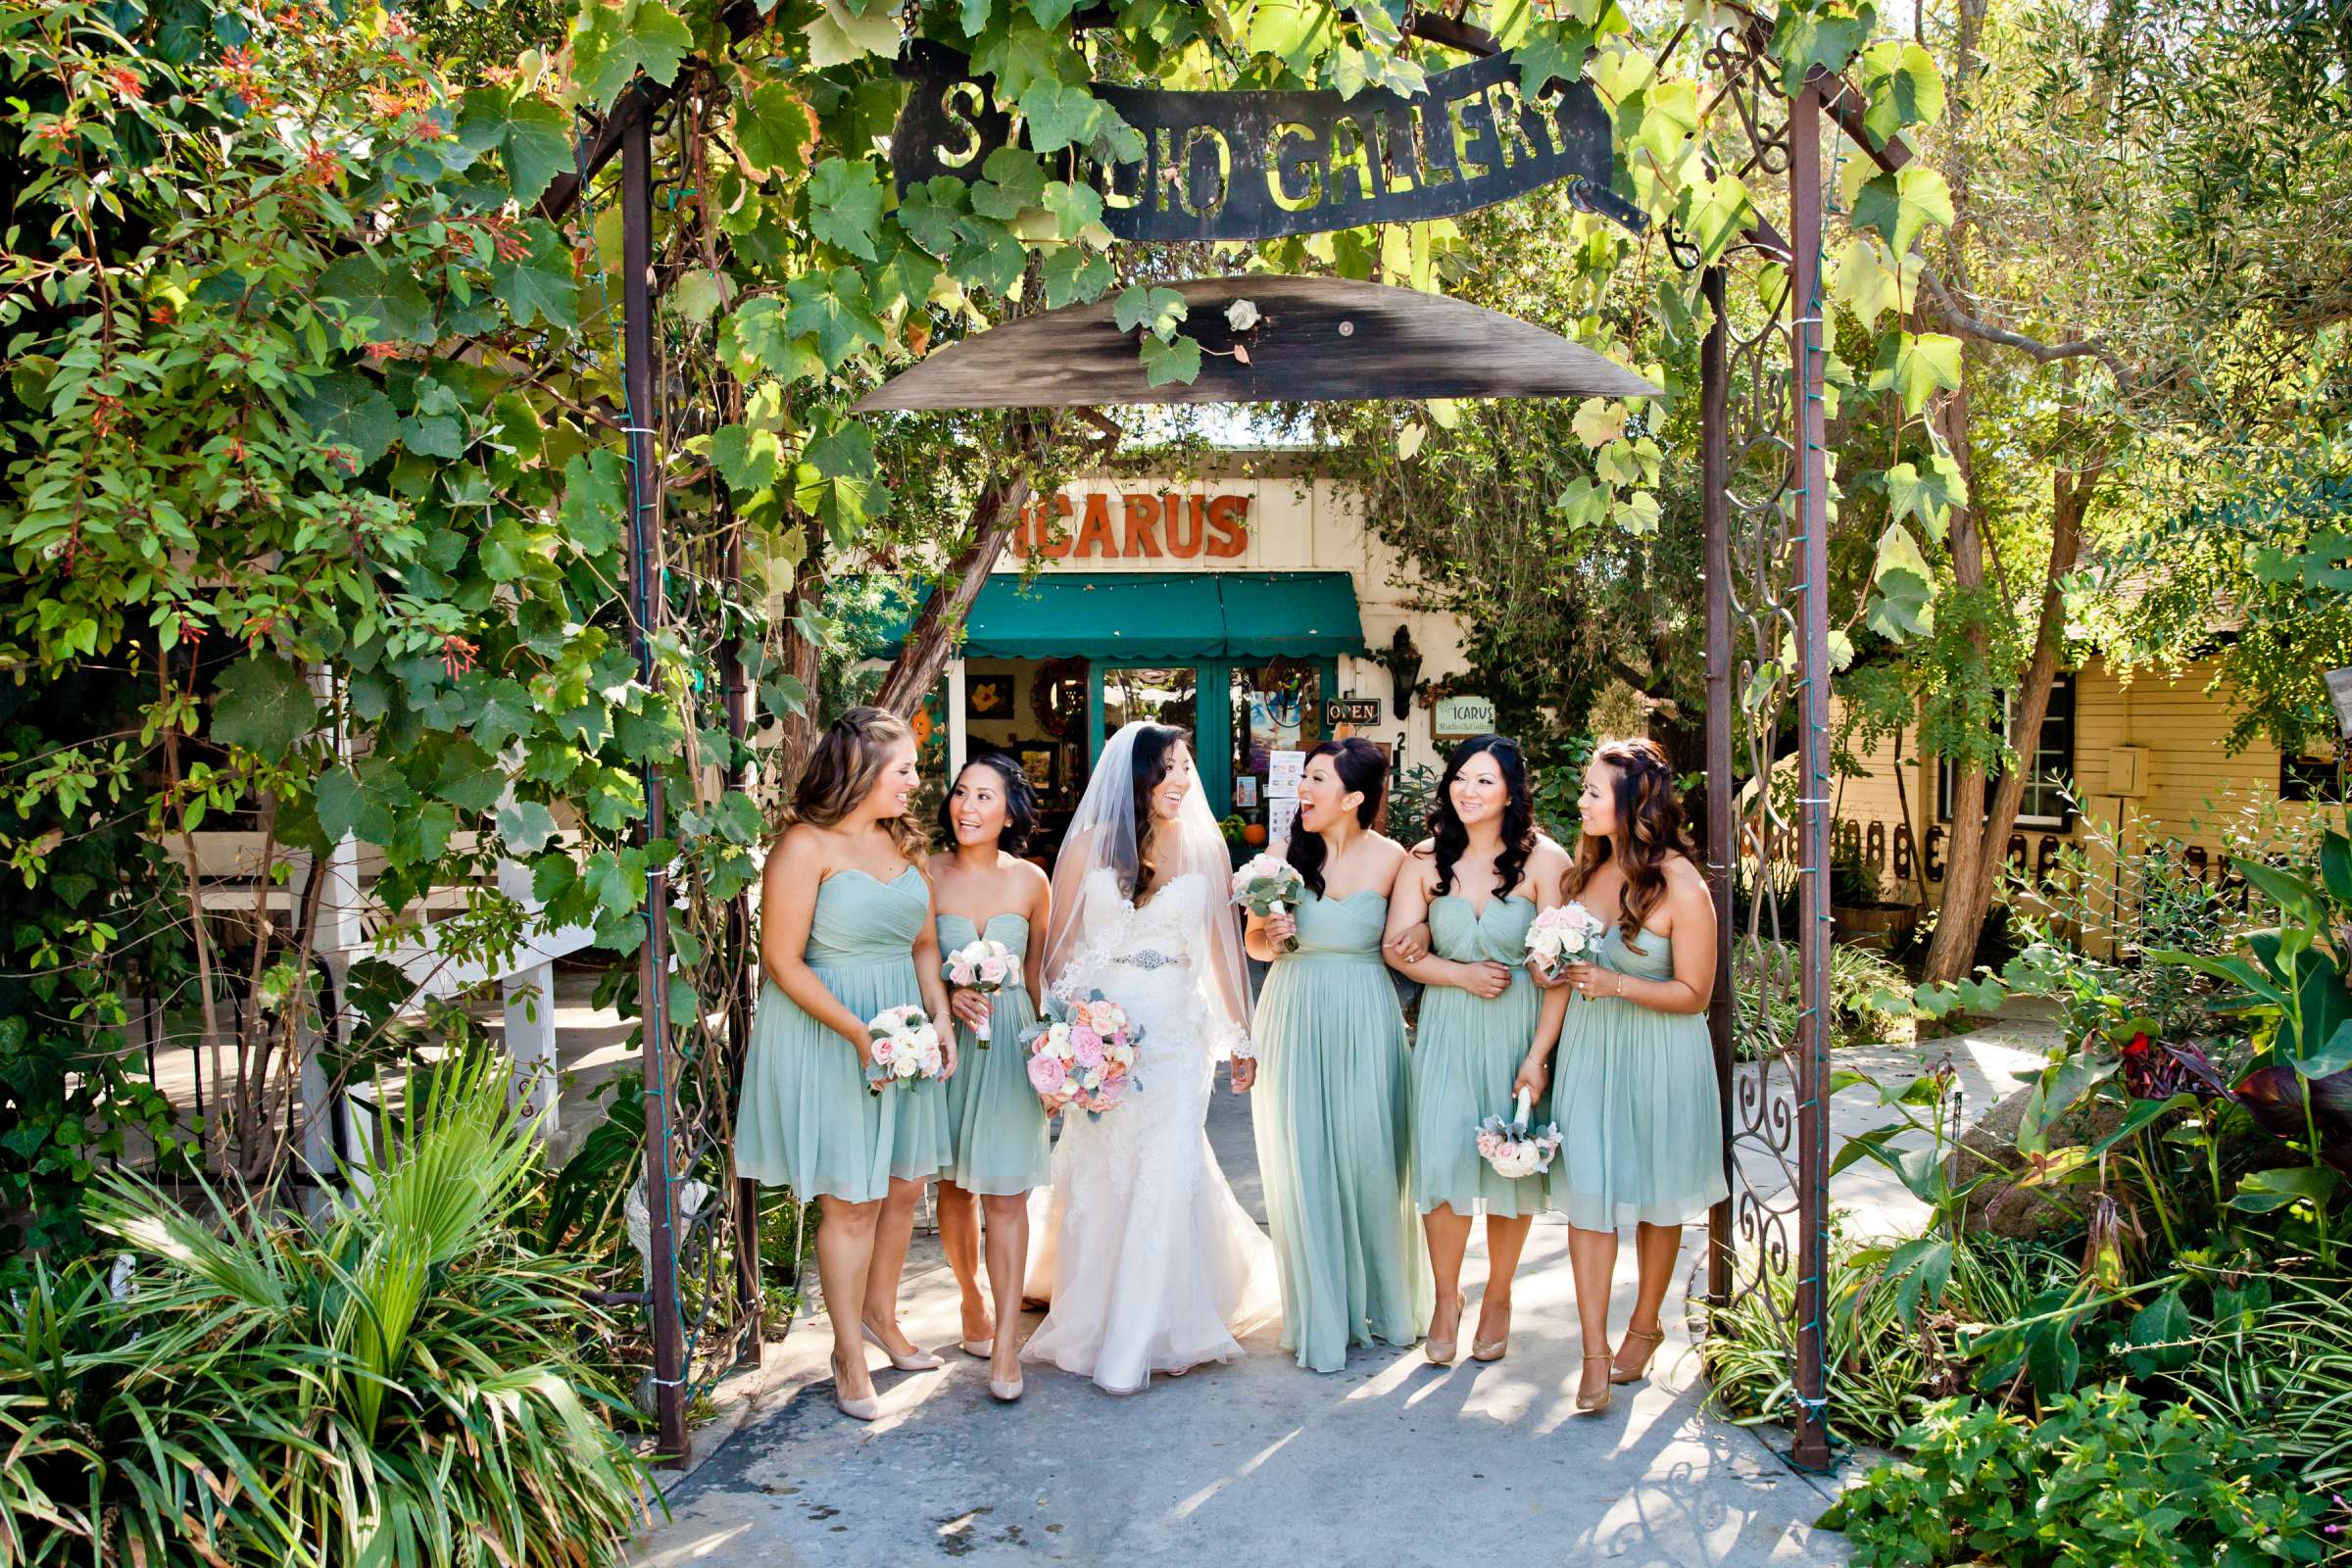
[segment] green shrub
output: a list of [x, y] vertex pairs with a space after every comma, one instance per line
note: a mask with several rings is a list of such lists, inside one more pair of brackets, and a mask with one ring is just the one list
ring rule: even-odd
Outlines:
[[[1938, 1310], [1905, 1323], [1905, 1291], [1881, 1276], [1886, 1252], [1838, 1237], [1832, 1242], [1828, 1274], [1829, 1314], [1826, 1337], [1828, 1415], [1832, 1430], [1846, 1441], [1882, 1445], [1897, 1442], [1935, 1397], [1963, 1390], [1971, 1373], [1962, 1343], [1964, 1326], [2015, 1319], [2041, 1291], [2075, 1276], [2078, 1263], [2064, 1252], [2034, 1244], [1974, 1237], [1955, 1247]], [[1701, 1350], [1716, 1406], [1742, 1423], [1788, 1420], [1793, 1411], [1794, 1364], [1788, 1325], [1796, 1318], [1793, 1268], [1768, 1269], [1761, 1288], [1709, 1314]]]
[[[1832, 1049], [1904, 1039], [1914, 1014], [1911, 984], [1898, 966], [1876, 950], [1838, 942], [1831, 948]], [[1752, 945], [1742, 939], [1735, 942], [1734, 1035], [1736, 1059], [1755, 1061], [1794, 1041], [1799, 1012], [1799, 970], [1794, 943], [1767, 939]]]
[[2269, 1445], [2181, 1404], [2154, 1410], [2118, 1385], [2060, 1397], [2038, 1424], [1964, 1397], [1936, 1401], [1902, 1438], [1912, 1456], [1874, 1466], [1820, 1521], [1848, 1535], [1856, 1568], [1927, 1568], [1982, 1561], [2013, 1568], [2207, 1568], [2319, 1560], [2319, 1499], [2302, 1489]]
[[584, 1297], [573, 1261], [523, 1248], [514, 1222], [536, 1153], [508, 1100], [508, 1073], [496, 1056], [483, 1056], [421, 1087], [367, 1172], [368, 1192], [314, 1224], [214, 1204], [198, 1217], [156, 1189], [119, 1176], [100, 1184], [87, 1204], [93, 1224], [127, 1247], [111, 1279], [94, 1264], [35, 1276], [28, 1288], [0, 1301], [0, 1446], [10, 1458], [0, 1482], [0, 1561], [319, 1568], [346, 1565], [596, 1564], [613, 1562], [656, 1499], [644, 1469], [604, 1419], [614, 1398], [583, 1358], [602, 1316]]

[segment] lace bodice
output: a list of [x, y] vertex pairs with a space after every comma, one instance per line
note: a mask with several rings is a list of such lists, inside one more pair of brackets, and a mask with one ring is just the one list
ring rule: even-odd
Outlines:
[[1180, 875], [1166, 884], [1140, 908], [1121, 893], [1113, 868], [1096, 867], [1084, 885], [1086, 942], [1054, 983], [1057, 992], [1084, 983], [1097, 983], [1104, 966], [1117, 965], [1149, 970], [1193, 966], [1204, 922], [1205, 880], [1197, 874]]

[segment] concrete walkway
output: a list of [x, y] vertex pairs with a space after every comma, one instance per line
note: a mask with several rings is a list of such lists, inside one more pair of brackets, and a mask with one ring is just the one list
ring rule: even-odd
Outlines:
[[[672, 1520], [640, 1544], [639, 1564], [822, 1564], [829, 1568], [942, 1562], [1120, 1562], [1334, 1568], [1507, 1562], [1728, 1565], [1842, 1562], [1842, 1539], [1811, 1528], [1836, 1486], [1787, 1469], [1770, 1446], [1786, 1441], [1777, 1429], [1749, 1431], [1708, 1414], [1676, 1292], [1655, 1375], [1597, 1417], [1573, 1412], [1578, 1347], [1562, 1222], [1538, 1221], [1519, 1273], [1510, 1355], [1499, 1363], [1433, 1368], [1416, 1351], [1360, 1352], [1340, 1375], [1309, 1375], [1281, 1353], [1272, 1324], [1247, 1337], [1248, 1361], [1200, 1371], [1121, 1399], [1059, 1372], [1030, 1368], [1024, 1401], [1000, 1407], [987, 1396], [984, 1364], [956, 1352], [956, 1295], [932, 1238], [918, 1235], [903, 1297], [905, 1322], [917, 1343], [946, 1351], [951, 1365], [931, 1374], [875, 1373], [886, 1413], [869, 1427], [842, 1419], [830, 1404], [824, 1325], [805, 1318], [770, 1354], [767, 1392], [741, 1430], [672, 1492]], [[1961, 1063], [1971, 1117], [2014, 1086], [2009, 1073], [2038, 1062], [2042, 1027], [2030, 1024], [1919, 1047], [1886, 1047], [1840, 1058], [1899, 1083], [1949, 1049]], [[1916, 1222], [1918, 1206], [1887, 1174], [1864, 1165], [1841, 1177], [1837, 1195], [1858, 1233], [1887, 1233]], [[1263, 1220], [1246, 1101], [1219, 1092], [1209, 1125], [1213, 1144], [1246, 1207]], [[1834, 1122], [1846, 1135], [1886, 1119], [1864, 1090], [1834, 1102]], [[1612, 1323], [1631, 1310], [1631, 1248], [1622, 1254]], [[1484, 1249], [1475, 1245], [1466, 1274], [1475, 1314]], [[1687, 1234], [1683, 1280], [1699, 1264], [1702, 1236]]]

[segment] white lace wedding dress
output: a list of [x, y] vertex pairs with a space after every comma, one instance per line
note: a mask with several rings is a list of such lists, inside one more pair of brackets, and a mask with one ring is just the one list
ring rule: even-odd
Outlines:
[[1021, 1354], [1086, 1376], [1110, 1393], [1140, 1392], [1152, 1375], [1243, 1356], [1237, 1337], [1277, 1310], [1271, 1244], [1238, 1204], [1203, 1130], [1216, 1061], [1230, 1042], [1210, 1039], [1202, 971], [1210, 888], [1197, 872], [1173, 878], [1140, 909], [1122, 897], [1112, 871], [1098, 867], [1085, 882], [1084, 945], [1056, 982], [1056, 992], [1080, 995], [1095, 989], [1121, 1004], [1142, 1029], [1135, 1094], [1098, 1120], [1067, 1113], [1053, 1158], [1053, 1186], [1032, 1198], [1045, 1210], [1034, 1225], [1028, 1295], [1050, 1298], [1050, 1312]]

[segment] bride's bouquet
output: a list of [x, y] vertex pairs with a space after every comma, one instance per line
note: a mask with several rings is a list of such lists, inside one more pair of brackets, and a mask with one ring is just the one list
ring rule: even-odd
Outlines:
[[[983, 938], [948, 954], [943, 964], [943, 975], [950, 985], [971, 992], [993, 1002], [993, 997], [1019, 976], [1020, 964], [1010, 949], [1002, 943]], [[979, 1047], [987, 1050], [991, 1041], [990, 1022], [985, 1019], [973, 1030]]]
[[[1269, 853], [1259, 853], [1233, 873], [1231, 886], [1232, 902], [1262, 917], [1294, 912], [1305, 888], [1301, 876], [1288, 861]], [[1295, 935], [1278, 945], [1285, 954], [1298, 948]]]
[[1124, 1009], [1098, 990], [1070, 1000], [1055, 1000], [1047, 1018], [1022, 1033], [1021, 1040], [1030, 1053], [1026, 1075], [1050, 1114], [1076, 1107], [1096, 1119], [1140, 1087], [1133, 1070], [1143, 1031], [1132, 1023]]
[[1506, 1123], [1500, 1115], [1489, 1115], [1476, 1132], [1478, 1152], [1502, 1178], [1515, 1179], [1545, 1173], [1563, 1139], [1555, 1124], [1547, 1123], [1540, 1128], [1530, 1129], [1531, 1096], [1523, 1087], [1517, 1097], [1512, 1120]]
[[1591, 961], [1605, 938], [1606, 924], [1581, 904], [1573, 901], [1541, 912], [1530, 926], [1525, 944], [1529, 959], [1540, 966], [1547, 976], [1556, 974], [1563, 964], [1573, 961]]
[[919, 1005], [907, 1004], [885, 1009], [868, 1022], [871, 1063], [865, 1078], [869, 1093], [879, 1096], [887, 1086], [911, 1078], [937, 1078], [945, 1067], [941, 1043], [929, 1014]]

